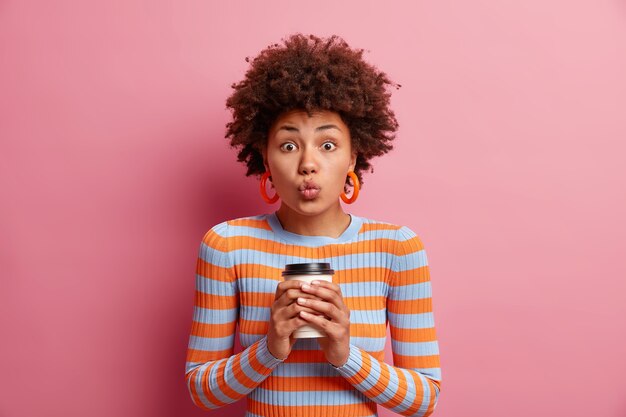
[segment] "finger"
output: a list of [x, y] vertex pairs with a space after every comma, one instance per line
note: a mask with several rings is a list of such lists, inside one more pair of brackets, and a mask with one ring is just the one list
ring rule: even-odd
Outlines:
[[275, 300], [275, 304], [280, 308], [286, 307], [294, 303], [297, 298], [320, 299], [314, 295], [306, 293], [296, 288], [290, 288], [286, 290], [278, 300]]
[[324, 301], [311, 299], [307, 299], [300, 297], [297, 299], [297, 303], [301, 306], [306, 307], [313, 309], [316, 313], [324, 315], [328, 319], [340, 323], [344, 321], [344, 316], [343, 311], [339, 309], [333, 304]]
[[341, 295], [341, 287], [336, 283], [328, 281], [322, 280], [313, 280], [310, 284], [315, 285], [322, 287], [327, 288], [336, 292]]
[[307, 322], [316, 326], [322, 329], [328, 335], [332, 325], [330, 320], [325, 317], [312, 314], [302, 311], [300, 313], [300, 317]]
[[[333, 304], [338, 308], [342, 310], [344, 309], [344, 305], [342, 295], [333, 289], [335, 288], [326, 287], [322, 284], [313, 284], [310, 285], [304, 284], [301, 289], [305, 293], [314, 295], [324, 300]], [[323, 282], [326, 283], [325, 281], [318, 281], [321, 283]]]
[[275, 295], [275, 301], [283, 295], [286, 290], [293, 288], [300, 288], [302, 284], [302, 281], [295, 280], [292, 280], [288, 281], [283, 281], [279, 282], [276, 288]]
[[314, 298], [315, 296], [311, 294], [307, 294], [301, 291], [301, 287], [304, 283], [303, 281], [293, 280], [279, 283], [276, 292], [274, 301], [281, 299], [283, 296], [288, 298], [281, 300], [280, 305], [288, 305], [292, 303], [297, 297], [302, 296], [300, 297]]
[[305, 311], [312, 314], [316, 314], [316, 315], [320, 314], [318, 311], [308, 306], [306, 306], [296, 302], [295, 302], [287, 308], [289, 308], [289, 316], [292, 317], [299, 316], [300, 311]]

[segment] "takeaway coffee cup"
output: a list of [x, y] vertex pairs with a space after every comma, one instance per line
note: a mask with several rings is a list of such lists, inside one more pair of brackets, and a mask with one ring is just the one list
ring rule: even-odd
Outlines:
[[[332, 282], [332, 277], [335, 271], [330, 268], [330, 263], [296, 263], [294, 264], [287, 264], [282, 272], [282, 275], [285, 281], [294, 280], [304, 281], [309, 283], [315, 280], [322, 280]], [[305, 325], [293, 332], [293, 338], [310, 338], [325, 337], [326, 334], [310, 325]]]

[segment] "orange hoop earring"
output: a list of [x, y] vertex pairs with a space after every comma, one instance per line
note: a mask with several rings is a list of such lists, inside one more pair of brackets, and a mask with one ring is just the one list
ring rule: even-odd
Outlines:
[[351, 177], [353, 184], [353, 191], [352, 196], [348, 199], [347, 195], [343, 191], [340, 196], [343, 201], [348, 204], [352, 204], [358, 197], [360, 188], [360, 184], [357, 176], [353, 171], [349, 171], [347, 175]]
[[279, 197], [277, 193], [271, 198], [267, 195], [266, 188], [266, 184], [267, 180], [271, 174], [267, 171], [263, 173], [260, 184], [260, 191], [263, 198], [268, 204], [271, 204], [277, 201]]

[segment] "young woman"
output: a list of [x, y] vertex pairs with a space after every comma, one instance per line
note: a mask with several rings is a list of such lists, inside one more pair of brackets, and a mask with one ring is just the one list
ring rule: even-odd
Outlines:
[[[226, 100], [234, 119], [226, 126], [232, 147], [239, 148], [238, 161], [247, 163], [247, 175], [261, 175], [261, 196], [270, 204], [280, 200], [280, 206], [275, 212], [225, 221], [211, 228], [201, 241], [197, 265], [195, 303], [186, 364], [186, 382], [194, 404], [204, 409], [214, 409], [247, 397], [246, 417], [293, 416], [377, 416], [377, 404], [407, 416], [428, 416], [435, 410], [441, 387], [441, 373], [432, 306], [430, 278], [426, 254], [421, 239], [409, 228], [345, 213], [339, 199], [349, 204], [357, 200], [363, 181], [361, 172], [370, 168], [369, 159], [389, 151], [398, 123], [389, 107], [388, 76], [362, 59], [363, 50], [353, 50], [337, 35], [327, 39], [296, 34], [279, 44], [270, 45], [254, 59], [243, 81], [233, 85], [234, 93]], [[332, 282], [319, 281], [310, 285], [283, 280], [281, 273], [287, 263], [328, 262], [335, 271]], [[324, 331], [327, 337], [295, 339], [292, 332], [307, 324]], [[394, 366], [383, 361], [387, 323], [389, 323]], [[243, 352], [232, 354], [237, 323]], [[270, 180], [274, 191], [269, 195], [266, 182]]]

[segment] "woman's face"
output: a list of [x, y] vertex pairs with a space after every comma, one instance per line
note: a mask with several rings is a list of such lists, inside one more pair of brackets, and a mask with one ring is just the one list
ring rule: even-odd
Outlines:
[[312, 215], [325, 211], [334, 206], [339, 207], [339, 199], [344, 186], [348, 171], [354, 170], [356, 162], [356, 152], [352, 152], [350, 132], [337, 113], [329, 111], [321, 111], [313, 112], [310, 118], [304, 110], [292, 110], [279, 116], [269, 130], [267, 146], [263, 153], [265, 169], [271, 173], [272, 183], [283, 203], [301, 214]]

